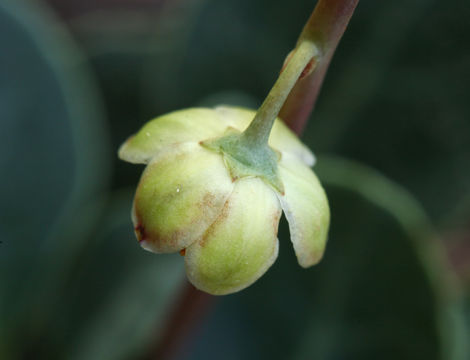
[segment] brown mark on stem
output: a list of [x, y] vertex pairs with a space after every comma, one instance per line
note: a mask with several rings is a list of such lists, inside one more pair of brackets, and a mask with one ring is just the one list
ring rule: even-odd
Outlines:
[[[302, 79], [310, 74], [313, 70], [315, 66], [316, 60], [315, 58], [311, 58], [313, 59], [306, 65], [304, 69], [300, 75], [298, 80]], [[282, 73], [291, 59], [296, 50], [297, 49], [293, 49], [287, 56], [281, 69], [280, 73]]]
[[329, 65], [335, 50], [357, 5], [360, 0], [319, 0], [302, 33], [301, 38], [309, 38], [319, 45], [321, 54], [317, 60], [315, 71], [300, 78], [290, 93], [280, 111], [279, 116], [292, 130], [298, 134], [302, 132], [313, 109], [319, 93]]

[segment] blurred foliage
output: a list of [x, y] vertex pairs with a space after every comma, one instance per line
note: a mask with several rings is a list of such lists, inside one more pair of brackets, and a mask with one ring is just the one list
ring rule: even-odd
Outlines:
[[[0, 3], [0, 167], [2, 177], [0, 215], [0, 359], [132, 359], [145, 352], [151, 342], [156, 341], [180, 287], [184, 269], [178, 255], [155, 256], [140, 249], [134, 239], [129, 215], [133, 190], [142, 168], [117, 161], [115, 154], [120, 143], [148, 119], [168, 111], [191, 106], [224, 103], [256, 107], [268, 91], [314, 4], [309, 0], [287, 3], [278, 0], [54, 1], [5, 0]], [[332, 210], [332, 225], [329, 246], [322, 264], [305, 271], [296, 264], [285, 224], [280, 227], [280, 257], [270, 271], [254, 285], [241, 293], [221, 298], [200, 331], [180, 350], [180, 359], [451, 359], [468, 360], [470, 267], [470, 106], [468, 102], [470, 70], [470, 4], [463, 0], [444, 2], [419, 0], [380, 2], [362, 0], [336, 53], [304, 140], [316, 152], [337, 155], [320, 158], [316, 168], [329, 194]], [[465, 282], [462, 288], [450, 269], [454, 264]], [[348, 157], [369, 167], [336, 156]]]

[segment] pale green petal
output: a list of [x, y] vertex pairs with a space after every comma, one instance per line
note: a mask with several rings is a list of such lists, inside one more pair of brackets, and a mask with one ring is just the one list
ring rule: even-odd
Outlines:
[[158, 154], [146, 168], [137, 189], [134, 201], [134, 219], [136, 230], [136, 234], [143, 247], [154, 252], [175, 252], [188, 246], [201, 236], [220, 214], [234, 186], [222, 159], [220, 155], [207, 150], [196, 143], [186, 143], [168, 148]]
[[[269, 140], [269, 145], [273, 148], [281, 152], [286, 152], [295, 155], [302, 161], [309, 166], [313, 166], [315, 162], [315, 158], [313, 154], [284, 123], [283, 121], [278, 118], [274, 123]], [[215, 109], [223, 119], [228, 122], [230, 126], [235, 128], [240, 131], [244, 131], [256, 114], [256, 111], [237, 107], [220, 106]]]
[[309, 166], [313, 166], [315, 162], [315, 158], [313, 154], [308, 147], [306, 147], [290, 129], [286, 126], [282, 120], [278, 119], [274, 123], [269, 140], [269, 144], [274, 148], [284, 153], [293, 154], [305, 164]]
[[169, 145], [187, 142], [197, 142], [211, 138], [222, 136], [228, 125], [213, 109], [201, 108], [192, 108], [184, 110], [176, 111], [159, 117], [146, 123], [136, 135], [130, 137], [119, 149], [119, 157], [123, 160], [133, 163], [147, 163], [160, 151]]
[[330, 218], [330, 214], [328, 202], [326, 195], [318, 179], [311, 169], [305, 165], [293, 156], [287, 156], [283, 154], [279, 167], [279, 173], [281, 180], [284, 184], [285, 194], [279, 196], [282, 208], [289, 223], [290, 235], [299, 264], [303, 267], [308, 267], [319, 262], [323, 254], [326, 244]]
[[202, 238], [186, 249], [186, 267], [189, 280], [198, 288], [211, 294], [218, 295], [236, 292], [250, 285], [265, 273], [277, 258], [278, 250], [277, 232], [281, 211], [280, 205], [274, 191], [258, 178], [245, 178], [235, 182], [235, 187], [220, 216], [206, 232]]
[[219, 117], [228, 123], [232, 127], [240, 131], [241, 132], [245, 130], [253, 119], [256, 112], [250, 109], [222, 105], [216, 107], [215, 110]]

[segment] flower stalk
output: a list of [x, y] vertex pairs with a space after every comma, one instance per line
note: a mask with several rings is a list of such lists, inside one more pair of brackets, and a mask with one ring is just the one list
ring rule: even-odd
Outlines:
[[312, 63], [311, 71], [313, 70], [317, 62], [316, 58], [319, 54], [318, 48], [308, 35], [301, 39], [292, 56], [288, 58], [287, 63], [273, 87], [257, 112], [249, 127], [244, 131], [243, 136], [245, 142], [254, 146], [267, 145], [271, 129], [287, 97], [307, 66]]

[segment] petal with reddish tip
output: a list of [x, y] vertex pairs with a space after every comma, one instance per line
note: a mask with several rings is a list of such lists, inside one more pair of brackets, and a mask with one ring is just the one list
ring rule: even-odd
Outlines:
[[258, 178], [245, 178], [237, 181], [233, 192], [219, 217], [198, 241], [186, 249], [185, 259], [188, 278], [197, 288], [215, 295], [229, 294], [240, 290], [250, 285], [265, 273], [277, 258], [278, 250], [277, 230], [281, 213], [280, 204], [273, 190]]
[[[269, 145], [273, 148], [281, 152], [286, 152], [294, 155], [307, 165], [309, 166], [313, 166], [315, 162], [315, 158], [312, 153], [284, 123], [283, 121], [277, 118], [273, 126], [269, 140]], [[216, 110], [221, 118], [225, 121], [229, 123], [229, 126], [233, 127], [240, 131], [244, 131], [253, 119], [257, 111], [241, 108], [225, 106], [220, 106], [216, 108]]]
[[158, 154], [146, 168], [139, 183], [134, 200], [133, 218], [137, 237], [145, 249], [158, 253], [175, 252], [187, 247], [200, 237], [219, 215], [232, 191], [234, 186], [221, 156], [205, 149], [196, 143], [186, 143], [167, 148]]
[[213, 109], [203, 108], [193, 108], [189, 109], [177, 111], [159, 117], [146, 123], [137, 134], [130, 137], [119, 149], [119, 157], [123, 160], [133, 163], [148, 163], [161, 150], [170, 145], [188, 142], [197, 142], [211, 138], [221, 136], [227, 128], [227, 123], [220, 118]]
[[312, 170], [293, 156], [287, 156], [284, 153], [279, 166], [279, 174], [284, 186], [285, 192], [283, 195], [279, 195], [279, 199], [289, 225], [291, 239], [299, 264], [303, 267], [308, 267], [317, 263], [321, 260], [326, 244], [330, 218], [330, 214], [328, 202], [326, 195], [318, 179]]

